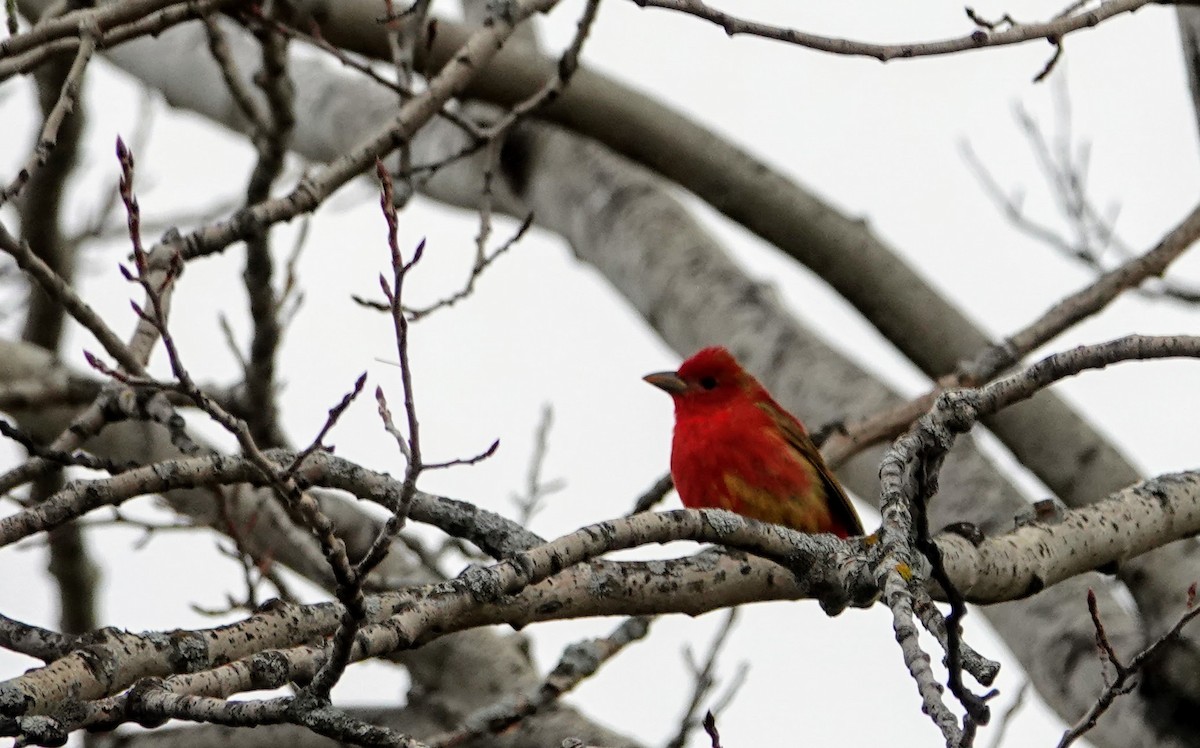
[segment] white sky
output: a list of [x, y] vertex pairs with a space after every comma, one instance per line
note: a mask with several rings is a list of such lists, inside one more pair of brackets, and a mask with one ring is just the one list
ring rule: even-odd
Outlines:
[[[584, 62], [660, 97], [769, 161], [871, 226], [993, 334], [1016, 329], [1089, 278], [1087, 272], [1016, 233], [989, 203], [959, 153], [967, 139], [1006, 188], [1023, 188], [1030, 213], [1055, 223], [1047, 191], [1011, 111], [1020, 102], [1053, 131], [1052, 85], [1030, 83], [1052, 50], [1045, 42], [937, 59], [893, 62], [840, 58], [761, 40], [728, 37], [704, 22], [608, 0], [585, 52]], [[536, 230], [485, 274], [471, 300], [416, 325], [412, 352], [425, 451], [434, 460], [474, 454], [498, 437], [501, 450], [483, 465], [427, 475], [422, 487], [512, 514], [511, 494], [522, 489], [534, 430], [545, 402], [556, 412], [545, 476], [568, 481], [532, 527], [549, 537], [622, 513], [667, 467], [671, 413], [669, 401], [639, 378], [679, 362], [594, 270], [577, 262], [557, 238]], [[749, 680], [718, 724], [726, 745], [844, 744], [861, 730], [896, 747], [941, 744], [904, 670], [885, 610], [852, 611], [830, 620], [812, 603], [762, 605], [746, 609], [722, 660], [722, 676], [749, 662]], [[1138, 250], [1151, 245], [1191, 209], [1197, 189], [1197, 136], [1171, 9], [1153, 7], [1066, 39], [1066, 59], [1053, 76], [1067, 79], [1076, 136], [1092, 144], [1091, 192], [1099, 206], [1120, 205], [1119, 233]], [[362, 370], [400, 401], [390, 324], [350, 302], [349, 294], [375, 295], [388, 256], [375, 194], [355, 183], [319, 212], [299, 270], [307, 299], [281, 351], [285, 427], [296, 443], [306, 443]], [[189, 603], [218, 608], [240, 582], [234, 564], [215, 553], [213, 537], [169, 534], [136, 551], [137, 533], [110, 528], [92, 533], [104, 568], [103, 623], [134, 630], [214, 625], [190, 611]], [[1059, 387], [1150, 474], [1195, 467], [1192, 433], [1200, 414], [1191, 364], [1158, 363], [1120, 366]], [[660, 619], [650, 638], [618, 658], [570, 697], [596, 719], [653, 745], [672, 735], [690, 688], [679, 651], [686, 644], [703, 651], [722, 614]], [[239, 193], [253, 157], [247, 145], [157, 101], [152, 142], [138, 153], [140, 202], [147, 222], [215, 194]], [[805, 321], [825, 332], [840, 348], [908, 393], [925, 382], [818, 280], [699, 204], [699, 212], [753, 275], [772, 283]], [[884, 2], [788, 4], [742, 1], [738, 13], [813, 31], [875, 41], [928, 40], [970, 31], [960, 5]], [[224, 313], [247, 341], [239, 248], [188, 267], [172, 324], [197, 379], [229, 381], [236, 369], [215, 322]], [[438, 298], [457, 288], [472, 262], [474, 218], [419, 200], [401, 218], [405, 242], [428, 236], [426, 259], [412, 278], [413, 300]], [[72, 214], [83, 217], [96, 202], [88, 186], [115, 183], [114, 137], [135, 132], [137, 90], [99, 62], [90, 71], [87, 184], [74, 192]], [[1053, 349], [1130, 334], [1194, 331], [1196, 312], [1130, 297], [1052, 345]], [[54, 626], [41, 548], [3, 550], [0, 611], [31, 623]], [[340, 455], [398, 473], [401, 462], [365, 396], [332, 434]], [[114, 269], [125, 249], [118, 243], [89, 251], [81, 281], [89, 299], [124, 331], [132, 326], [128, 289]], [[402, 697], [404, 676], [388, 665], [357, 666], [335, 695], [348, 701], [394, 702]], [[611, 630], [614, 620], [593, 620], [531, 627], [540, 664], [551, 667], [565, 643]], [[1063, 727], [1035, 702], [1011, 726], [1008, 745], [1053, 745]], [[9, 133], [31, 133], [31, 90], [25, 81], [0, 86], [0, 119]], [[582, 1], [570, 0], [542, 25], [549, 48], [561, 48], [572, 32]], [[1056, 8], [1031, 2], [976, 5], [982, 16], [1039, 20]], [[1008, 656], [973, 614], [967, 638], [986, 656]], [[12, 174], [31, 135], [0, 143], [0, 175]], [[1005, 665], [995, 710], [1002, 713], [1023, 678], [1014, 665]], [[82, 369], [81, 349], [98, 347], [76, 328], [63, 355]], [[35, 662], [0, 653], [0, 678], [11, 677]], [[275, 232], [281, 258], [289, 249], [293, 226]], [[639, 550], [639, 557], [691, 551], [681, 546]], [[1182, 260], [1179, 275], [1200, 278], [1195, 257]]]

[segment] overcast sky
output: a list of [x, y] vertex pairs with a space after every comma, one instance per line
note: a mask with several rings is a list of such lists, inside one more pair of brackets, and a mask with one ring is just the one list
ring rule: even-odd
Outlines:
[[[718, 27], [620, 0], [606, 2], [584, 54], [585, 63], [652, 93], [730, 138], [870, 225], [988, 330], [998, 336], [1017, 328], [1090, 278], [1087, 271], [1013, 230], [987, 198], [961, 155], [967, 141], [1005, 188], [1023, 190], [1030, 213], [1055, 225], [1054, 205], [1012, 111], [1021, 104], [1054, 134], [1056, 86], [1070, 94], [1073, 135], [1091, 145], [1091, 193], [1099, 207], [1119, 206], [1118, 231], [1135, 249], [1148, 248], [1192, 208], [1197, 190], [1197, 137], [1171, 8], [1152, 7], [1067, 38], [1065, 58], [1046, 84], [1031, 83], [1053, 50], [1045, 42], [943, 58], [889, 63], [836, 57], [763, 40], [727, 37]], [[550, 537], [623, 513], [667, 467], [671, 422], [670, 399], [639, 380], [644, 373], [676, 366], [681, 356], [665, 347], [603, 279], [554, 236], [535, 230], [487, 272], [472, 299], [415, 326], [412, 352], [424, 450], [432, 461], [473, 454], [500, 438], [498, 454], [482, 465], [427, 474], [421, 486], [512, 515], [512, 494], [523, 487], [535, 428], [545, 403], [554, 406], [554, 423], [544, 477], [567, 481], [531, 529]], [[885, 608], [849, 612], [830, 620], [811, 602], [748, 607], [721, 661], [725, 678], [748, 662], [746, 685], [718, 723], [727, 746], [845, 744], [855, 735], [895, 746], [931, 746], [942, 742], [903, 667]], [[364, 181], [345, 188], [316, 217], [299, 270], [307, 298], [281, 350], [284, 426], [296, 443], [307, 443], [362, 370], [401, 401], [390, 322], [351, 303], [349, 294], [376, 295], [387, 252], [376, 196]], [[172, 533], [136, 549], [137, 531], [109, 528], [91, 532], [104, 568], [103, 624], [136, 630], [212, 625], [188, 606], [220, 607], [241, 582], [237, 566], [214, 552], [214, 536]], [[1194, 362], [1125, 365], [1059, 387], [1150, 475], [1195, 467], [1195, 425], [1200, 419]], [[702, 650], [724, 613], [658, 620], [649, 639], [627, 651], [569, 698], [601, 722], [653, 744], [674, 733], [690, 684], [680, 652], [685, 644]], [[146, 221], [240, 192], [254, 155], [247, 144], [155, 100], [151, 140], [139, 153], [139, 196]], [[927, 383], [821, 283], [754, 238], [697, 203], [694, 207], [752, 274], [774, 285], [802, 320], [826, 333], [838, 347], [906, 392], [918, 393]], [[960, 5], [951, 3], [899, 4], [882, 0], [794, 4], [742, 1], [738, 13], [811, 31], [874, 41], [930, 40], [970, 32]], [[248, 329], [240, 285], [242, 250], [189, 265], [171, 319], [186, 361], [202, 381], [230, 381], [237, 368], [216, 324], [226, 314], [245, 343]], [[97, 185], [116, 183], [113, 138], [137, 131], [139, 90], [99, 61], [88, 76], [89, 146], [69, 215], [87, 215]], [[475, 217], [417, 199], [401, 218], [403, 242], [428, 238], [428, 251], [409, 288], [416, 301], [441, 297], [459, 287], [472, 261]], [[1050, 346], [1054, 349], [1130, 334], [1195, 331], [1196, 311], [1130, 297]], [[0, 612], [31, 623], [54, 627], [56, 610], [43, 579], [44, 549], [28, 545], [2, 551]], [[128, 288], [114, 268], [126, 249], [119, 241], [87, 250], [79, 280], [88, 298], [122, 331], [132, 328]], [[402, 463], [366, 397], [350, 411], [331, 437], [340, 455], [398, 473]], [[34, 136], [30, 81], [17, 79], [0, 86], [1, 178], [7, 181]], [[354, 666], [334, 697], [348, 701], [396, 702], [406, 678], [389, 665]], [[612, 629], [612, 619], [540, 625], [529, 630], [542, 667], [551, 667], [565, 643]], [[1035, 702], [1012, 723], [1008, 745], [1053, 745], [1063, 726]], [[560, 49], [572, 33], [582, 2], [571, 0], [541, 24], [548, 49]], [[1039, 21], [1051, 7], [1032, 2], [976, 5], [981, 14]], [[976, 615], [968, 619], [968, 638], [982, 654], [1008, 660]], [[996, 708], [1002, 712], [1023, 679], [1015, 665], [1005, 664]], [[82, 349], [98, 347], [75, 327], [63, 355], [82, 369]], [[0, 652], [0, 679], [37, 663]], [[296, 226], [274, 231], [280, 255], [287, 254]], [[634, 557], [691, 552], [682, 545], [638, 550]], [[1200, 279], [1200, 261], [1181, 260], [1177, 276]], [[137, 516], [160, 517], [141, 499], [128, 505]], [[227, 445], [231, 441], [201, 424], [201, 431]]]

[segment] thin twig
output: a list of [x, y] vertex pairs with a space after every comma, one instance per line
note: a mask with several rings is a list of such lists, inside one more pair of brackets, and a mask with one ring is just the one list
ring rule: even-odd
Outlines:
[[332, 451], [332, 447], [324, 444], [324, 439], [337, 423], [340, 418], [361, 392], [367, 379], [367, 373], [363, 372], [357, 379], [350, 392], [345, 395], [339, 403], [329, 409], [327, 419], [310, 445], [298, 453], [294, 461], [286, 468], [285, 473], [290, 474], [295, 473], [301, 466], [306, 458], [318, 450]]
[[710, 738], [710, 748], [722, 748], [720, 740], [720, 736], [716, 726], [716, 720], [712, 711], [708, 711], [705, 715], [702, 725], [705, 731]]
[[4, 226], [0, 224], [0, 249], [12, 256], [22, 270], [30, 274], [47, 294], [59, 301], [70, 315], [94, 336], [108, 354], [127, 371], [134, 373], [144, 373], [144, 367], [131, 350], [112, 330], [104, 319], [80, 297], [67, 281], [57, 274], [40, 258], [34, 253], [27, 243], [19, 241], [9, 233]]
[[629, 513], [631, 515], [650, 510], [653, 506], [662, 501], [674, 486], [671, 474], [667, 473], [661, 477], [637, 499], [633, 508]]
[[[417, 94], [413, 89], [383, 76], [370, 65], [346, 54], [344, 50], [332, 44], [321, 36], [319, 25], [314, 24], [310, 33], [290, 25], [279, 19], [265, 16], [257, 6], [253, 5], [242, 10], [244, 20], [251, 25], [256, 23], [268, 25], [276, 31], [289, 37], [313, 45], [335, 59], [344, 66], [353, 70], [377, 84], [395, 92], [404, 99], [414, 98]], [[469, 153], [474, 153], [487, 139], [477, 124], [449, 107], [443, 106], [436, 115], [462, 130], [474, 147]], [[413, 166], [414, 174], [434, 167]]]
[[1080, 322], [1100, 312], [1129, 289], [1137, 287], [1148, 278], [1160, 276], [1200, 238], [1200, 203], [1184, 219], [1149, 250], [1106, 273], [1085, 287], [1058, 302], [1036, 319], [1004, 340], [979, 352], [972, 358], [960, 363], [955, 373], [941, 380], [934, 389], [918, 397], [856, 423], [848, 424], [843, 433], [833, 433], [821, 450], [831, 466], [837, 467], [866, 448], [899, 435], [927, 410], [943, 391], [963, 386], [977, 386], [988, 382], [1032, 352]]
[[64, 79], [58, 99], [45, 119], [33, 152], [19, 170], [17, 175], [8, 186], [0, 190], [0, 206], [19, 194], [35, 170], [46, 163], [57, 142], [58, 132], [64, 120], [73, 110], [76, 104], [85, 70], [95, 51], [98, 29], [93, 28], [81, 33], [80, 43], [73, 62]]
[[770, 39], [838, 55], [871, 57], [883, 62], [894, 59], [944, 55], [982, 48], [1013, 45], [1043, 39], [1056, 43], [1069, 34], [1095, 26], [1117, 15], [1129, 13], [1149, 4], [1152, 0], [1107, 0], [1089, 11], [1074, 5], [1047, 22], [1019, 24], [1007, 16], [1004, 30], [997, 30], [995, 24], [985, 24], [971, 12], [967, 12], [978, 27], [968, 35], [939, 41], [878, 44], [818, 35], [789, 28], [746, 20], [721, 11], [700, 0], [632, 0], [639, 6], [665, 9], [700, 18], [722, 27], [727, 35], [747, 35]]
[[562, 479], [553, 479], [549, 481], [543, 481], [542, 474], [549, 445], [549, 435], [553, 420], [553, 409], [551, 405], [545, 404], [535, 434], [533, 451], [530, 457], [527, 472], [525, 491], [520, 495], [514, 495], [513, 499], [517, 506], [518, 514], [516, 521], [522, 525], [528, 526], [530, 521], [543, 507], [545, 499], [564, 488], [566, 484]]
[[[165, 272], [154, 269], [150, 255], [143, 249], [140, 232], [140, 211], [133, 191], [134, 155], [118, 139], [118, 151], [122, 172], [119, 188], [126, 211], [130, 238], [133, 249], [134, 270], [120, 267], [126, 278], [142, 287], [148, 301], [148, 309], [131, 302], [134, 311], [162, 342], [176, 383], [161, 383], [146, 377], [110, 371], [111, 376], [128, 384], [166, 391], [174, 390], [185, 396], [236, 438], [244, 454], [261, 474], [296, 522], [309, 529], [318, 542], [339, 590], [354, 588], [359, 582], [354, 568], [347, 556], [344, 542], [337, 536], [333, 524], [321, 511], [316, 501], [304, 493], [292, 474], [269, 459], [255, 441], [246, 422], [234, 416], [203, 392], [190, 375], [168, 325], [167, 296], [183, 268], [183, 261], [179, 252], [173, 252]], [[103, 368], [103, 363], [89, 357], [94, 367]], [[337, 421], [332, 414], [329, 421]]]
[[1131, 658], [1128, 664], [1123, 664], [1108, 639], [1098, 608], [1094, 591], [1088, 590], [1088, 607], [1096, 632], [1097, 644], [1105, 658], [1114, 668], [1116, 675], [1106, 686], [1093, 705], [1075, 724], [1064, 733], [1058, 744], [1058, 748], [1065, 748], [1094, 728], [1100, 718], [1118, 697], [1131, 691], [1136, 686], [1132, 681], [1146, 663], [1164, 646], [1178, 637], [1185, 625], [1200, 614], [1200, 607], [1195, 606], [1198, 586], [1194, 583], [1187, 589], [1186, 610], [1172, 627], [1155, 641]]
[[703, 664], [698, 664], [692, 658], [690, 650], [685, 648], [685, 656], [692, 670], [693, 686], [690, 698], [680, 722], [677, 734], [666, 744], [666, 748], [683, 748], [691, 732], [702, 723], [696, 715], [701, 704], [708, 696], [716, 682], [714, 677], [717, 660], [737, 620], [738, 608], [730, 608], [726, 617], [710, 645]]
[[[202, 17], [218, 9], [233, 4], [239, 0], [133, 0], [125, 2], [101, 4], [95, 7], [69, 13], [44, 24], [40, 23], [28, 32], [0, 42], [0, 83], [15, 75], [31, 72], [55, 55], [74, 53], [83, 42], [78, 30], [92, 22], [102, 30], [96, 40], [97, 48], [108, 49], [134, 38], [155, 35], [166, 29], [192, 19]], [[153, 8], [159, 9], [148, 13]]]
[[652, 617], [635, 616], [627, 618], [607, 637], [576, 642], [565, 649], [558, 663], [541, 683], [474, 712], [462, 721], [460, 727], [452, 733], [434, 737], [428, 741], [430, 748], [454, 748], [468, 741], [488, 735], [498, 735], [524, 719], [548, 707], [597, 672], [603, 665], [630, 645], [644, 638], [649, 632]]
[[[1037, 121], [1022, 106], [1016, 109], [1016, 118], [1072, 236], [1068, 236], [1027, 215], [1023, 207], [1023, 195], [1019, 192], [1008, 195], [968, 144], [963, 145], [964, 158], [987, 194], [1016, 228], [1063, 255], [1081, 263], [1101, 274], [1113, 263], [1105, 255], [1110, 254], [1125, 262], [1135, 254], [1118, 236], [1114, 227], [1116, 210], [1102, 216], [1088, 193], [1087, 178], [1090, 143], [1076, 145], [1071, 130], [1070, 100], [1064, 82], [1059, 82], [1054, 96], [1058, 134], [1053, 144]], [[1152, 286], [1137, 286], [1136, 292], [1151, 298], [1162, 298], [1189, 304], [1200, 303], [1200, 290], [1188, 284], [1157, 277]]]
[[1012, 702], [1002, 716], [991, 741], [990, 748], [1001, 748], [1009, 727], [1017, 714], [1025, 704], [1026, 697], [1030, 690], [1030, 684], [1027, 679], [1020, 686]]

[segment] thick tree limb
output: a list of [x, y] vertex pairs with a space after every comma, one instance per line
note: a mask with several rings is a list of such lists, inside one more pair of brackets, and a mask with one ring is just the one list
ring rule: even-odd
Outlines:
[[[370, 622], [356, 637], [354, 659], [377, 656], [418, 645], [462, 628], [502, 622], [520, 626], [533, 621], [609, 612], [605, 600], [642, 613], [699, 612], [730, 604], [730, 594], [744, 601], [817, 595], [828, 608], [840, 601], [867, 603], [876, 595], [873, 569], [863, 542], [805, 535], [719, 511], [684, 510], [657, 514], [644, 513], [586, 528], [552, 542], [526, 549], [491, 567], [472, 570], [456, 581], [371, 597]], [[10, 717], [29, 717], [52, 710], [67, 694], [87, 702], [119, 692], [140, 678], [180, 673], [168, 690], [179, 695], [226, 695], [312, 678], [326, 651], [303, 644], [322, 641], [339, 626], [339, 606], [327, 603], [307, 606], [273, 605], [240, 623], [205, 631], [138, 635], [110, 632], [94, 639], [86, 649], [0, 685], [0, 710]], [[1011, 578], [1006, 590], [1020, 596], [1032, 591], [1026, 577], [1048, 569], [1049, 580], [1136, 551], [1138, 542], [1154, 537], [1160, 517], [1169, 517], [1171, 533], [1191, 534], [1200, 529], [1200, 475], [1174, 476], [1086, 510], [1075, 510], [1058, 526], [1019, 529], [1009, 537], [987, 540], [971, 554], [965, 541], [953, 534], [938, 540], [948, 557], [953, 582], [974, 597], [987, 587], [987, 574]], [[770, 558], [791, 570], [752, 574], [748, 561], [729, 554], [709, 554], [668, 562], [585, 562], [611, 550], [682, 539], [719, 542]], [[403, 491], [398, 482], [326, 455], [305, 465], [305, 477], [315, 483], [345, 482], [349, 474], [367, 480], [358, 490], [379, 499], [379, 483], [391, 482], [391, 496]], [[443, 523], [458, 510], [441, 499], [422, 496], [414, 503], [413, 516]], [[196, 459], [229, 478], [261, 476], [247, 460]], [[116, 703], [82, 715], [85, 724], [138, 714], [137, 708]], [[578, 571], [604, 579], [603, 585], [572, 577]], [[1046, 556], [1079, 560], [1047, 567]], [[727, 561], [742, 567], [737, 574], [720, 570]], [[509, 535], [522, 538], [524, 530], [509, 522]], [[275, 655], [262, 650], [273, 647], [293, 648]], [[258, 664], [239, 662], [246, 657], [267, 658]], [[1005, 553], [1028, 545], [1025, 553]]]

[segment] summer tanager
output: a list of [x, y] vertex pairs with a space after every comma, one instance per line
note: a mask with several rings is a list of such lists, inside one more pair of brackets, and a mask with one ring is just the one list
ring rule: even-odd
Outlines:
[[690, 508], [722, 508], [761, 521], [780, 524], [805, 533], [832, 533], [843, 538], [864, 533], [860, 520], [841, 486], [830, 472], [802, 424], [779, 405], [753, 376], [744, 370], [725, 348], [713, 347], [703, 349], [684, 362], [676, 372], [653, 373], [643, 378], [672, 396], [676, 410], [670, 472], [683, 504]]

